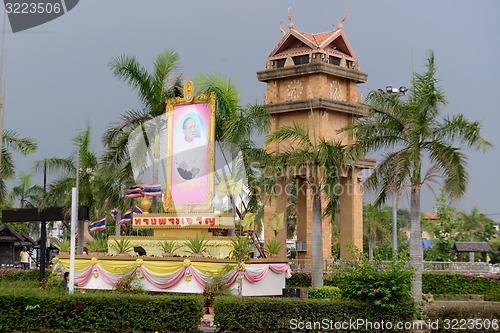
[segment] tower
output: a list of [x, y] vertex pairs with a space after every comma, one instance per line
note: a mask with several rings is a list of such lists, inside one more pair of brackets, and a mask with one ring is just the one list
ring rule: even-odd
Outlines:
[[[308, 130], [310, 135], [315, 135], [319, 138], [338, 141], [350, 146], [355, 140], [343, 134], [337, 134], [338, 130], [354, 122], [358, 118], [366, 115], [366, 110], [359, 105], [362, 99], [358, 93], [357, 84], [366, 82], [367, 74], [360, 71], [359, 62], [347, 38], [343, 28], [345, 17], [339, 25], [331, 31], [317, 34], [310, 34], [296, 30], [289, 14], [289, 32], [282, 31], [283, 37], [266, 59], [266, 70], [257, 72], [258, 80], [267, 84], [264, 103], [271, 116], [270, 133], [282, 126], [300, 124]], [[350, 242], [362, 250], [363, 238], [362, 215], [362, 169], [374, 167], [374, 160], [365, 159], [357, 162], [354, 166], [344, 173], [341, 181], [340, 210], [340, 258], [349, 258], [347, 246]], [[297, 242], [296, 247], [300, 258], [305, 259], [310, 258], [311, 245], [312, 199], [309, 191], [306, 187], [305, 191], [297, 191]], [[287, 195], [279, 195], [265, 210], [265, 221], [275, 214], [285, 211]], [[331, 254], [330, 248], [332, 227], [329, 219], [323, 218], [323, 257], [328, 258]], [[296, 189], [304, 188], [304, 177], [299, 172], [295, 177]], [[286, 234], [282, 229], [277, 235], [284, 244]], [[272, 230], [265, 224], [266, 239]], [[276, 145], [266, 147], [278, 152], [280, 147]], [[283, 178], [280, 185], [283, 189], [286, 185]]]

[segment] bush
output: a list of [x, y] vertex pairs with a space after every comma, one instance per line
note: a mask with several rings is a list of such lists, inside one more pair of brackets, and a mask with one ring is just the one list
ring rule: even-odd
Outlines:
[[[289, 332], [294, 330], [294, 325], [297, 321], [306, 322], [324, 322], [325, 320], [335, 322], [348, 322], [355, 318], [362, 318], [370, 322], [390, 321], [394, 322], [401, 321], [408, 321], [414, 319], [415, 305], [414, 301], [401, 302], [390, 309], [376, 305], [368, 306], [363, 302], [349, 301], [343, 300], [334, 302], [316, 299], [280, 298], [264, 298], [258, 297], [244, 298], [241, 302], [235, 297], [217, 297], [214, 308], [215, 314], [215, 323], [223, 332], [257, 332], [261, 333], [274, 332]], [[370, 330], [359, 329], [355, 332], [369, 332]], [[328, 331], [325, 329], [316, 329], [311, 331]], [[336, 330], [327, 330], [332, 333]]]
[[332, 275], [326, 279], [325, 285], [334, 285], [340, 288], [343, 297], [347, 299], [363, 301], [390, 308], [402, 301], [411, 299], [411, 289], [414, 273], [405, 260], [395, 260], [390, 262], [386, 267], [382, 268], [380, 262], [370, 262], [365, 254], [361, 253], [356, 253], [357, 260], [353, 260], [346, 263], [344, 267], [334, 268]]
[[[432, 332], [449, 332], [452, 330], [444, 330], [448, 327], [455, 326], [456, 331], [463, 331], [467, 328], [467, 332], [498, 332], [500, 324], [500, 307], [498, 304], [485, 302], [446, 302], [446, 306], [443, 306], [444, 303], [434, 304], [427, 306], [425, 310], [425, 314], [428, 320], [432, 322], [438, 322], [439, 330]], [[474, 325], [469, 327], [467, 325]], [[471, 327], [475, 328], [474, 331]]]
[[286, 280], [286, 287], [288, 288], [301, 287], [310, 287], [311, 285], [311, 275], [303, 272], [294, 272], [291, 277]]
[[433, 272], [424, 272], [422, 280], [423, 284], [423, 293], [430, 293], [434, 295], [443, 294], [463, 295], [464, 294], [491, 295], [500, 295], [500, 276], [496, 275], [464, 273], [457, 273], [445, 272], [441, 273]]
[[342, 295], [340, 290], [338, 287], [330, 286], [325, 286], [321, 287], [309, 287], [308, 290], [308, 297], [314, 299], [322, 299], [337, 300], [341, 299]]
[[38, 269], [30, 270], [22, 270], [15, 268], [7, 268], [1, 267], [0, 270], [0, 280], [7, 281], [37, 281], [39, 278], [40, 271]]
[[122, 294], [114, 293], [90, 293], [70, 295], [66, 293], [46, 293], [40, 292], [36, 294], [26, 294], [2, 293], [0, 300], [0, 332], [149, 332], [159, 331], [164, 332], [195, 332], [202, 316], [201, 297], [189, 296], [182, 297]]

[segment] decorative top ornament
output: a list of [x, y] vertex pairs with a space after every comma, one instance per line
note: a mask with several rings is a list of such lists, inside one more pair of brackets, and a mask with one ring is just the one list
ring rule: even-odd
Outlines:
[[289, 7], [288, 10], [288, 15], [289, 25], [289, 29], [294, 29], [294, 24], [293, 24], [290, 12], [291, 11], [291, 7]]
[[343, 28], [343, 22], [345, 22], [347, 18], [348, 14], [348, 11], [346, 7], [345, 12], [346, 12], [344, 17], [340, 23], [339, 24], [337, 29], [340, 30], [344, 29]]
[[187, 102], [191, 103], [193, 101], [194, 97], [194, 85], [192, 81], [188, 81], [185, 85], [183, 90], [184, 94], [184, 98]]
[[286, 33], [283, 28], [282, 26], [283, 20], [280, 22], [280, 31], [284, 36]]

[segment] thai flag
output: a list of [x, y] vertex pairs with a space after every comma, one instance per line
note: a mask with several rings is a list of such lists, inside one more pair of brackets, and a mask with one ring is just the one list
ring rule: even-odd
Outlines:
[[159, 183], [144, 183], [143, 186], [143, 194], [146, 196], [155, 196], [159, 197], [162, 196], [161, 188], [161, 184]]
[[117, 208], [113, 208], [110, 213], [111, 215], [111, 219], [114, 220], [115, 220], [115, 219], [119, 212], [120, 213], [122, 212]]
[[130, 223], [131, 221], [132, 210], [129, 209], [123, 214], [121, 220], [115, 225], [121, 225]]
[[104, 216], [104, 217], [98, 220], [91, 223], [89, 227], [89, 231], [91, 232], [100, 231], [106, 230], [106, 216]]
[[137, 205], [136, 205], [133, 210], [133, 213], [136, 214], [142, 214], [143, 212], [143, 210]]
[[143, 197], [143, 189], [142, 184], [137, 184], [133, 186], [128, 188], [127, 191], [127, 192], [124, 197], [127, 198], [136, 198]]

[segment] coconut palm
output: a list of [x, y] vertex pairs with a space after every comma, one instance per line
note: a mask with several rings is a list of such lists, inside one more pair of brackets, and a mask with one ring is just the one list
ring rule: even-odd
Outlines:
[[[9, 199], [14, 202], [14, 205], [16, 208], [15, 201], [19, 201], [20, 208], [29, 208], [38, 207], [43, 198], [43, 188], [37, 185], [32, 185], [32, 181], [33, 175], [31, 174], [22, 173], [20, 177], [20, 181], [19, 185], [13, 187], [9, 195]], [[32, 235], [39, 232], [39, 222], [30, 222], [29, 224], [30, 234]]]
[[[171, 97], [180, 96], [183, 88], [181, 75], [174, 75], [175, 70], [179, 68], [179, 55], [172, 50], [166, 49], [157, 56], [154, 63], [154, 70], [150, 73], [140, 64], [136, 57], [129, 55], [121, 55], [110, 60], [109, 66], [117, 78], [127, 83], [137, 92], [139, 100], [143, 108], [139, 110], [131, 110], [126, 112], [118, 123], [111, 124], [103, 137], [105, 148], [103, 160], [120, 168], [123, 179], [132, 177], [132, 165], [127, 145], [132, 144], [130, 140], [131, 134], [139, 129], [139, 136], [146, 149], [137, 149], [133, 154], [147, 153], [153, 161], [152, 182], [158, 181], [159, 163], [159, 135], [161, 128], [165, 126], [165, 120], [166, 100]], [[157, 198], [153, 197], [153, 212], [157, 212]]]
[[494, 225], [494, 221], [481, 212], [477, 208], [473, 208], [469, 214], [463, 213], [459, 213], [459, 218], [463, 221], [459, 231], [468, 235], [464, 238], [471, 240], [486, 241], [492, 238], [492, 237], [495, 232]]
[[363, 215], [363, 222], [364, 232], [368, 239], [368, 247], [369, 261], [373, 260], [373, 255], [374, 251], [375, 243], [377, 239], [382, 239], [390, 234], [390, 230], [388, 230], [387, 226], [390, 225], [390, 216], [388, 210], [381, 210], [372, 204], [366, 204], [364, 208]]
[[340, 172], [346, 166], [345, 147], [340, 143], [317, 138], [315, 132], [311, 134], [300, 125], [295, 125], [281, 127], [266, 137], [267, 144], [276, 142], [280, 143], [284, 141], [291, 144], [281, 152], [273, 154], [279, 164], [294, 168], [306, 170], [305, 178], [313, 199], [311, 241], [312, 273], [312, 287], [318, 287], [323, 285], [323, 239], [322, 220], [323, 216], [322, 205], [323, 198], [328, 202], [326, 211], [333, 219], [339, 200], [338, 194], [335, 190], [340, 182]]
[[[270, 116], [266, 109], [260, 105], [256, 104], [240, 105], [240, 99], [239, 92], [234, 84], [225, 75], [215, 74], [209, 75], [201, 75], [194, 79], [196, 94], [209, 94], [213, 92], [216, 98], [216, 115], [215, 136], [218, 146], [223, 153], [223, 157], [226, 165], [228, 165], [232, 175], [223, 175], [228, 178], [239, 179], [246, 177], [249, 184], [256, 182], [255, 176], [251, 167], [252, 163], [257, 161], [262, 165], [269, 158], [263, 149], [256, 146], [253, 138], [256, 135], [261, 135], [265, 133], [269, 124]], [[244, 208], [249, 211], [256, 212], [262, 208], [254, 191], [251, 191], [248, 200], [248, 204]], [[233, 168], [231, 161], [238, 161], [237, 165]], [[241, 159], [235, 157], [241, 150]], [[261, 227], [258, 223], [257, 228]]]
[[8, 130], [4, 130], [3, 135], [3, 142], [1, 154], [2, 156], [0, 166], [0, 203], [6, 199], [7, 194], [7, 190], [5, 181], [14, 177], [15, 177], [15, 170], [12, 153], [14, 152], [18, 152], [24, 155], [34, 152], [38, 147], [36, 142], [32, 138], [26, 137], [24, 138], [20, 137], [18, 133]]
[[382, 150], [393, 152], [386, 153], [365, 183], [370, 187], [378, 191], [377, 204], [383, 203], [389, 195], [402, 186], [408, 186], [410, 190], [410, 211], [411, 215], [410, 248], [411, 263], [416, 268], [416, 276], [412, 289], [413, 298], [420, 300], [422, 296], [422, 240], [420, 220], [420, 200], [422, 184], [431, 178], [423, 174], [423, 166], [425, 155], [435, 166], [429, 176], [438, 170], [444, 180], [444, 190], [453, 197], [458, 197], [464, 194], [468, 181], [468, 175], [466, 169], [466, 158], [462, 148], [477, 149], [486, 149], [491, 145], [480, 136], [480, 122], [470, 122], [462, 115], [441, 117], [441, 108], [447, 104], [444, 93], [438, 86], [438, 81], [435, 77], [436, 70], [434, 55], [430, 53], [426, 62], [426, 71], [421, 74], [413, 73], [412, 86], [406, 99], [402, 99], [398, 96], [376, 91], [370, 92], [365, 105], [369, 108], [369, 116], [343, 129], [357, 138], [355, 149], [361, 154]]

